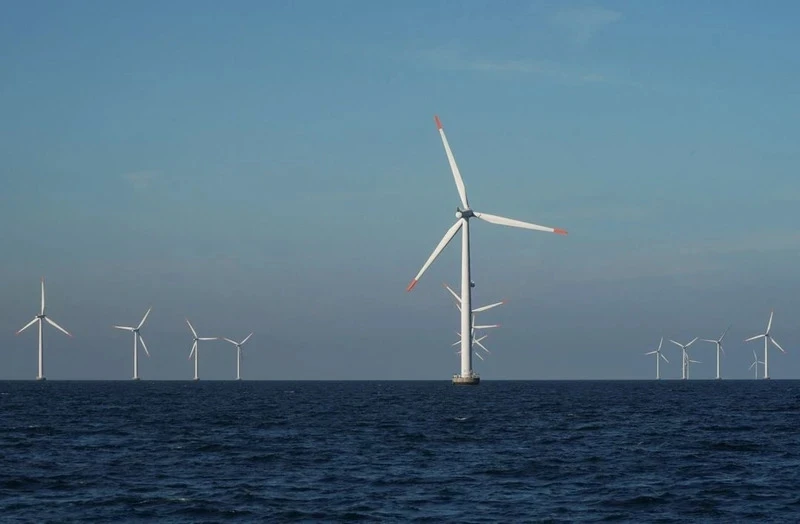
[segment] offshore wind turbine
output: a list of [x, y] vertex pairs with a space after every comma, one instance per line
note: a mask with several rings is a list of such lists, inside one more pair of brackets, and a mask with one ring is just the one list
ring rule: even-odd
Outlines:
[[688, 379], [688, 368], [690, 362], [701, 363], [698, 361], [691, 361], [688, 356], [687, 349], [690, 346], [699, 338], [695, 337], [694, 339], [685, 345], [670, 339], [670, 342], [682, 348], [682, 379]]
[[240, 342], [237, 342], [231, 339], [223, 337], [224, 340], [232, 344], [236, 347], [237, 361], [237, 373], [236, 380], [241, 380], [240, 375], [240, 365], [242, 357], [242, 351], [241, 346], [245, 344], [253, 334], [252, 331], [245, 339]]
[[730, 324], [727, 329], [723, 332], [719, 339], [714, 340], [710, 339], [700, 339], [703, 341], [716, 344], [716, 379], [721, 379], [720, 370], [720, 353], [724, 353], [722, 342], [723, 338], [730, 328]]
[[753, 349], [754, 361], [750, 366], [749, 369], [754, 369], [755, 367], [754, 374], [754, 379], [758, 380], [758, 364], [763, 364], [763, 362], [758, 360], [757, 354], [756, 353]]
[[662, 346], [663, 342], [663, 338], [662, 336], [657, 349], [649, 352], [645, 353], [645, 355], [649, 355], [656, 354], [656, 379], [660, 381], [660, 361], [662, 358], [665, 362], [670, 363], [666, 358], [661, 351]]
[[218, 337], [199, 337], [187, 317], [186, 321], [192, 333], [193, 337], [193, 343], [192, 348], [189, 355], [190, 360], [194, 354], [194, 379], [195, 381], [199, 380], [198, 373], [198, 341], [206, 341], [217, 340]]
[[45, 288], [44, 277], [41, 278], [41, 306], [40, 313], [32, 320], [18, 331], [16, 333], [17, 336], [33, 324], [38, 322], [38, 369], [37, 380], [45, 380], [43, 369], [43, 320], [68, 336], [73, 337], [70, 333], [56, 323], [45, 314]]
[[478, 385], [480, 380], [478, 375], [472, 369], [471, 349], [472, 345], [471, 315], [472, 311], [471, 299], [470, 250], [469, 221], [472, 217], [494, 224], [566, 235], [566, 230], [537, 225], [490, 214], [473, 211], [469, 204], [464, 183], [443, 129], [440, 119], [435, 115], [435, 120], [455, 182], [459, 195], [461, 206], [457, 207], [456, 215], [457, 221], [450, 227], [418, 273], [407, 287], [407, 291], [411, 291], [428, 268], [449, 243], [459, 230], [462, 230], [461, 279], [461, 366], [460, 373], [453, 376], [453, 384]]
[[768, 366], [768, 343], [771, 342], [782, 352], [787, 353], [772, 337], [770, 332], [773, 318], [774, 310], [772, 310], [769, 319], [766, 331], [765, 333], [745, 339], [745, 342], [755, 340], [760, 338], [764, 338], [764, 379], [769, 379]]
[[137, 327], [118, 326], [118, 325], [113, 326], [114, 328], [133, 332], [133, 375], [132, 380], [139, 380], [138, 369], [138, 342], [141, 342], [143, 348], [147, 356], [150, 357], [148, 350], [144, 341], [140, 334], [140, 330], [145, 322], [152, 308], [149, 308], [140, 322]]

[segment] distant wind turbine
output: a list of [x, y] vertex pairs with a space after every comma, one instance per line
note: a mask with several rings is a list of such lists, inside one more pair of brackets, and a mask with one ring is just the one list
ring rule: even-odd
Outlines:
[[723, 332], [719, 339], [715, 340], [709, 339], [700, 339], [703, 341], [716, 344], [716, 379], [721, 379], [720, 370], [720, 353], [724, 353], [722, 341], [731, 326], [729, 325], [727, 329]]
[[649, 352], [645, 353], [645, 355], [651, 355], [656, 354], [656, 379], [659, 380], [660, 378], [660, 361], [662, 358], [665, 362], [670, 363], [662, 353], [661, 350], [663, 342], [663, 338], [662, 336], [657, 349]]
[[754, 369], [754, 379], [758, 380], [758, 364], [763, 364], [763, 362], [758, 360], [758, 358], [755, 350], [753, 350], [754, 360], [749, 369]]
[[461, 228], [462, 232], [461, 277], [461, 352], [461, 365], [460, 374], [453, 376], [453, 384], [476, 385], [480, 382], [479, 376], [472, 370], [472, 358], [471, 301], [470, 250], [469, 219], [476, 218], [494, 224], [560, 234], [565, 235], [566, 231], [562, 229], [547, 227], [484, 213], [473, 211], [469, 204], [464, 183], [438, 116], [435, 120], [455, 182], [459, 195], [461, 206], [457, 207], [456, 216], [457, 220], [447, 231], [420, 270], [407, 287], [407, 291], [411, 291], [428, 268], [445, 248]]
[[194, 379], [195, 381], [199, 380], [198, 373], [198, 341], [206, 341], [217, 340], [219, 337], [199, 337], [187, 317], [186, 321], [192, 333], [193, 337], [193, 343], [192, 348], [190, 352], [189, 358], [190, 360], [194, 354]]
[[240, 365], [242, 357], [242, 351], [241, 346], [245, 344], [253, 334], [252, 331], [245, 339], [240, 342], [237, 342], [231, 339], [222, 337], [224, 340], [232, 344], [236, 347], [237, 361], [237, 373], [236, 380], [241, 380], [240, 375]]
[[139, 380], [138, 369], [138, 342], [141, 342], [143, 348], [147, 356], [150, 357], [148, 350], [144, 341], [140, 334], [140, 330], [145, 322], [152, 308], [149, 308], [140, 322], [137, 327], [118, 326], [118, 325], [113, 326], [114, 328], [122, 330], [131, 331], [133, 335], [133, 380]]
[[682, 348], [682, 379], [688, 379], [688, 368], [690, 362], [697, 363], [701, 363], [698, 361], [693, 361], [689, 359], [686, 349], [699, 339], [696, 336], [694, 339], [685, 345], [670, 339], [670, 342]]
[[771, 329], [774, 311], [772, 309], [769, 319], [766, 331], [765, 333], [745, 339], [745, 342], [755, 340], [760, 338], [764, 338], [764, 379], [769, 379], [768, 364], [768, 343], [771, 342], [782, 352], [787, 353], [771, 336]]
[[38, 374], [36, 378], [38, 380], [45, 380], [43, 369], [43, 325], [42, 321], [45, 321], [71, 338], [72, 335], [48, 317], [45, 315], [45, 288], [44, 277], [41, 278], [41, 305], [40, 314], [36, 315], [31, 321], [18, 331], [16, 333], [17, 336], [33, 324], [38, 322]]

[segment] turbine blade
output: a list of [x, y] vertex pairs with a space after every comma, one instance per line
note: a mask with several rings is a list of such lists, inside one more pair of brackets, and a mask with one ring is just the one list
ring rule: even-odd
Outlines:
[[729, 325], [718, 340], [721, 343], [727, 333], [732, 326], [733, 325]]
[[678, 346], [682, 348], [684, 347], [683, 345], [671, 339], [669, 341]]
[[[459, 295], [451, 288], [450, 288], [448, 284], [444, 283], [443, 285], [456, 300], [459, 304], [461, 303], [461, 299]], [[460, 311], [460, 306], [459, 309]]]
[[482, 349], [488, 353], [491, 353], [481, 342], [476, 340], [476, 344]]
[[533, 224], [490, 214], [484, 213], [474, 212], [474, 214], [477, 218], [495, 224], [526, 229], [546, 232], [550, 232], [562, 235], [566, 235], [567, 231], [559, 228], [555, 228]]
[[480, 307], [472, 310], [473, 313], [477, 313], [485, 311], [504, 304], [505, 303], [504, 299], [503, 301]]
[[197, 348], [197, 341], [195, 340], [192, 346], [188, 359], [190, 360], [195, 352]]
[[152, 307], [148, 309], [141, 321], [137, 327], [137, 329], [140, 329], [142, 327], [146, 320], [152, 308]]
[[757, 355], [755, 350], [753, 350], [754, 360], [757, 361], [758, 359]]
[[660, 340], [660, 341], [658, 348], [659, 353], [662, 347], [663, 341], [663, 335]]
[[758, 335], [745, 339], [744, 342], [746, 342], [756, 340], [762, 338], [763, 338], [766, 336], [763, 334], [759, 335]]
[[139, 342], [141, 343], [144, 350], [148, 358], [150, 355], [146, 345], [141, 335], [138, 335]]
[[462, 205], [463, 205], [464, 209], [469, 209], [468, 201], [465, 186], [459, 170], [448, 142], [440, 120], [438, 116], [435, 116], [435, 121], [443, 143], [445, 150], [454, 178]]
[[663, 354], [659, 353], [660, 357], [666, 362], [669, 363], [669, 362], [665, 356]]
[[194, 337], [197, 338], [197, 334], [195, 330], [188, 319], [187, 317], [186, 321]]
[[658, 351], [655, 350], [645, 353], [645, 355], [650, 355], [658, 353]]
[[486, 339], [490, 335], [486, 334], [488, 335], [484, 335], [481, 337], [473, 340], [475, 341], [472, 342], [476, 343], [480, 342]]
[[411, 282], [407, 288], [407, 291], [411, 291], [423, 274], [433, 262], [452, 239], [464, 223], [463, 219], [459, 219], [445, 234], [438, 244], [417, 275]]
[[691, 363], [702, 363], [702, 361], [690, 360], [688, 361]]
[[207, 341], [218, 340], [218, 337], [198, 337], [198, 340], [203, 341]]
[[777, 342], [774, 338], [770, 337], [770, 340], [781, 352], [786, 353], [786, 352]]
[[238, 345], [243, 345], [252, 337], [253, 333], [252, 332]]
[[459, 340], [454, 343], [450, 345], [452, 346], [456, 346], [461, 344], [461, 341]]
[[754, 368], [753, 367], [758, 363], [755, 362], [754, 361], [748, 369], [750, 370]]
[[223, 337], [223, 341], [224, 340], [234, 345], [237, 345], [237, 341], [236, 343], [235, 341], [225, 337]]
[[52, 326], [59, 330], [68, 336], [72, 337], [72, 335], [66, 330], [53, 321], [48, 317], [44, 317], [47, 322]]
[[774, 310], [771, 310], [771, 311], [770, 315], [766, 332], [768, 334], [770, 331], [773, 318]]
[[473, 330], [480, 329], [484, 329], [495, 328], [500, 327], [500, 324], [495, 324], [493, 325], [477, 325], [472, 327]]
[[36, 317], [34, 317], [33, 320], [32, 320], [22, 328], [16, 332], [16, 335], [18, 335], [24, 331], [29, 327], [35, 323], [39, 318], [38, 316]]
[[687, 348], [693, 344], [694, 342], [698, 340], [698, 337], [695, 337], [694, 339], [687, 344], [686, 345]]
[[113, 328], [130, 331], [134, 331], [134, 328], [132, 327], [120, 326], [114, 325]]
[[485, 360], [484, 357], [482, 357], [477, 351], [473, 353], [475, 354], [475, 355], [482, 360]]
[[41, 280], [41, 310], [40, 314], [43, 315], [45, 314], [45, 284], [44, 277], [42, 277]]
[[706, 339], [700, 339], [701, 341], [705, 341], [711, 343], [717, 343], [717, 341], [716, 340]]

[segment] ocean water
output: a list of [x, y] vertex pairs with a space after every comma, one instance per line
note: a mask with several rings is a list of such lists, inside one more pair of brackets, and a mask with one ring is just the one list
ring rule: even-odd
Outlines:
[[800, 381], [745, 381], [518, 382], [486, 381], [477, 387], [455, 387], [447, 382], [0, 382], [0, 520], [13, 522], [128, 521], [189, 522], [251, 521], [264, 522], [409, 522], [653, 521], [798, 522], [800, 510]]

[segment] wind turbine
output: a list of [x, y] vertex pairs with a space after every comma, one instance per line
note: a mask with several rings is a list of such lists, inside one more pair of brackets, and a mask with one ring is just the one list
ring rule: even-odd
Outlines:
[[787, 353], [772, 337], [770, 332], [773, 318], [774, 310], [772, 310], [769, 319], [766, 331], [765, 333], [745, 339], [745, 342], [755, 340], [760, 338], [764, 338], [764, 379], [769, 379], [768, 366], [768, 343], [771, 342], [782, 352]]
[[140, 322], [137, 327], [128, 327], [115, 325], [114, 328], [133, 332], [133, 380], [139, 380], [138, 369], [138, 342], [140, 341], [145, 352], [148, 357], [150, 356], [145, 343], [140, 334], [140, 330], [147, 318], [152, 308], [149, 308]]
[[461, 228], [462, 232], [461, 281], [461, 369], [459, 374], [453, 376], [453, 384], [477, 385], [480, 380], [478, 375], [472, 370], [472, 360], [471, 303], [470, 251], [469, 220], [475, 218], [495, 224], [560, 234], [565, 235], [566, 230], [542, 226], [471, 210], [464, 183], [447, 140], [440, 119], [435, 115], [435, 120], [455, 182], [459, 195], [461, 206], [457, 208], [456, 215], [457, 221], [450, 227], [418, 273], [408, 286], [406, 291], [411, 291], [428, 268]]
[[193, 337], [193, 343], [192, 348], [190, 352], [189, 359], [191, 359], [194, 354], [194, 379], [195, 381], [199, 380], [198, 373], [198, 341], [206, 341], [217, 340], [219, 337], [199, 337], [187, 317], [186, 321], [192, 333]]
[[71, 338], [72, 335], [48, 317], [45, 315], [45, 288], [44, 277], [41, 278], [41, 307], [40, 314], [36, 315], [31, 321], [18, 331], [16, 333], [17, 336], [33, 324], [38, 322], [38, 374], [36, 378], [38, 380], [45, 380], [43, 369], [43, 321], [45, 321]]
[[755, 368], [754, 375], [754, 379], [758, 380], [758, 370], [757, 365], [759, 364], [763, 364], [763, 362], [758, 360], [755, 350], [753, 350], [754, 360], [754, 361], [749, 368], [750, 369], [751, 369]]
[[718, 340], [706, 339], [700, 339], [703, 341], [716, 344], [716, 379], [721, 379], [720, 372], [720, 352], [725, 353], [722, 345], [722, 341], [726, 333], [727, 333], [731, 326], [729, 325], [727, 329], [723, 333]]
[[240, 364], [242, 356], [242, 351], [241, 346], [245, 344], [253, 334], [252, 331], [245, 339], [240, 342], [237, 342], [231, 339], [223, 337], [224, 340], [232, 344], [236, 347], [237, 355], [237, 373], [236, 380], [241, 380], [240, 375]]
[[695, 337], [694, 339], [685, 345], [670, 339], [670, 342], [682, 348], [682, 379], [688, 379], [688, 367], [689, 362], [700, 363], [699, 361], [692, 361], [690, 360], [686, 351], [688, 347], [692, 345], [699, 337]]
[[662, 358], [665, 362], [670, 363], [666, 358], [661, 352], [663, 342], [663, 338], [662, 336], [658, 348], [655, 350], [645, 353], [645, 355], [649, 355], [656, 354], [656, 364], [657, 362], [656, 370], [657, 374], [656, 379], [659, 380], [660, 378], [660, 361]]

